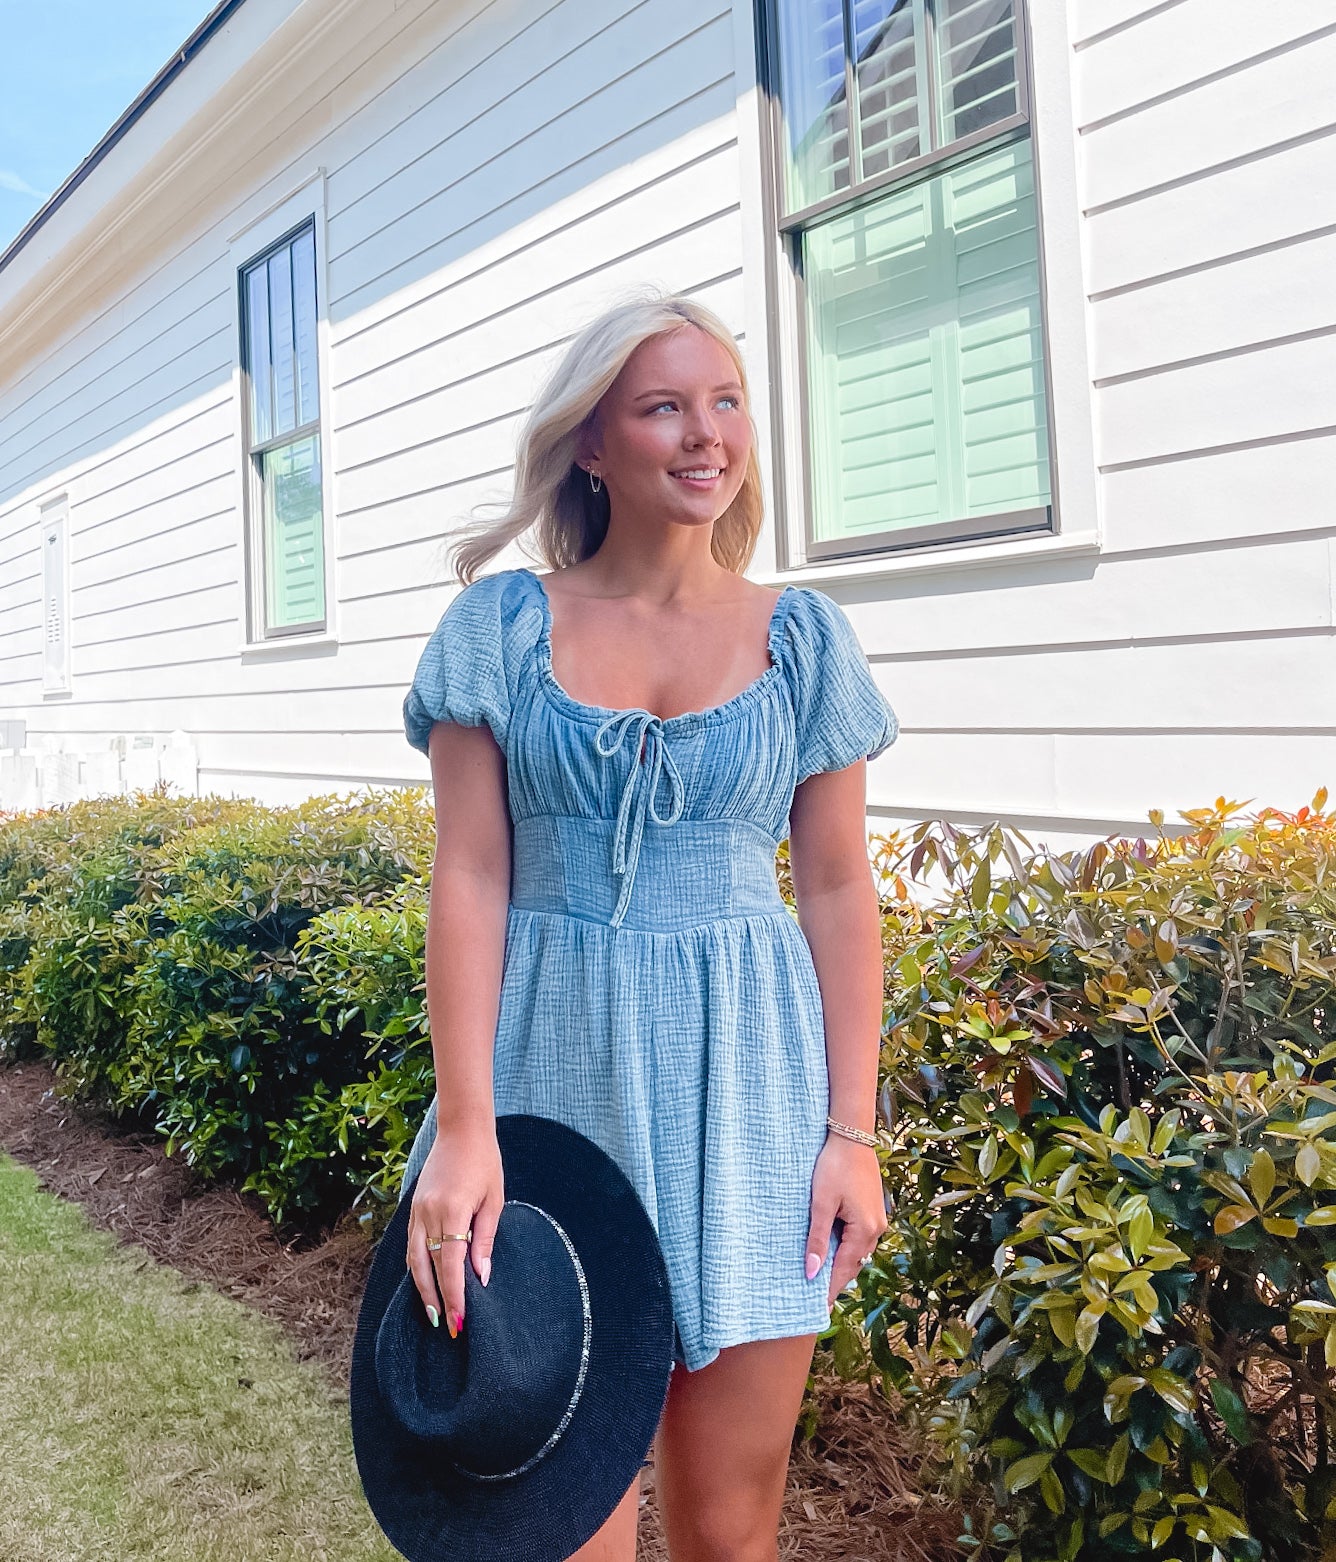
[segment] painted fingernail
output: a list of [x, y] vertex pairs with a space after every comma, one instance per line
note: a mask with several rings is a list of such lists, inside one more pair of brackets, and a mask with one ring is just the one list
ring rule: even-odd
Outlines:
[[480, 1262], [480, 1276], [481, 1282], [484, 1287], [488, 1284], [491, 1270], [491, 1263], [490, 1258], [485, 1256]]
[[451, 1339], [457, 1338], [458, 1330], [455, 1323], [455, 1314], [447, 1312], [447, 1325]]
[[434, 1306], [428, 1305], [426, 1309], [432, 1325], [434, 1328], [439, 1327], [439, 1315], [437, 1310]]
[[822, 1260], [818, 1254], [814, 1253], [808, 1253], [806, 1261], [806, 1276], [808, 1280], [814, 1279], [820, 1268]]

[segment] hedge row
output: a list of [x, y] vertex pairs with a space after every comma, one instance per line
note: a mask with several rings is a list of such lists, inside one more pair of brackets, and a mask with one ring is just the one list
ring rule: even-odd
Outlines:
[[434, 1085], [422, 992], [427, 896], [435, 827], [424, 788], [314, 799], [294, 808], [263, 809], [247, 801], [169, 797], [159, 790], [0, 819], [0, 1044], [12, 1055], [34, 1050], [51, 1058], [69, 1095], [98, 1103], [128, 1124], [155, 1129], [203, 1176], [229, 1179], [260, 1196], [274, 1219], [325, 1219], [367, 1199], [391, 1200]]
[[[938, 821], [878, 842], [888, 996], [879, 1087], [889, 1229], [874, 1262], [840, 1301], [826, 1342], [845, 1376], [862, 1377], [921, 1420], [969, 1512], [963, 1551], [1008, 1562], [1095, 1562], [1131, 1556], [1178, 1562], [1305, 1562], [1336, 1551], [1336, 824], [1322, 794], [1294, 815], [1220, 802], [1151, 837], [1052, 853], [999, 826], [969, 833]], [[52, 1057], [66, 1090], [160, 1133], [200, 1171], [258, 1193], [277, 1221], [391, 1201], [433, 1085], [423, 999], [423, 951], [434, 824], [424, 789], [314, 800], [290, 810], [150, 793], [0, 820], [0, 1044]]]

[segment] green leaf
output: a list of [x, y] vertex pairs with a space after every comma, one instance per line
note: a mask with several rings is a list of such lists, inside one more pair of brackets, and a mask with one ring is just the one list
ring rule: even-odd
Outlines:
[[1066, 1450], [1066, 1456], [1088, 1476], [1105, 1484], [1109, 1484], [1107, 1457], [1105, 1453], [1093, 1448], [1074, 1448]]
[[1310, 1142], [1300, 1147], [1295, 1160], [1295, 1170], [1301, 1182], [1310, 1188], [1321, 1172], [1321, 1156], [1316, 1147]]
[[1065, 1495], [1062, 1485], [1055, 1472], [1051, 1468], [1043, 1470], [1040, 1480], [1040, 1489], [1046, 1506], [1055, 1514], [1060, 1514], [1065, 1510], [1066, 1502]]
[[1125, 1432], [1118, 1437], [1110, 1449], [1107, 1458], [1107, 1479], [1110, 1485], [1115, 1486], [1122, 1480], [1125, 1473], [1130, 1447], [1130, 1435]]
[[1274, 1162], [1267, 1149], [1261, 1148], [1255, 1154], [1248, 1176], [1249, 1185], [1259, 1208], [1264, 1209], [1270, 1199], [1275, 1187], [1276, 1175]]
[[1004, 1478], [1004, 1485], [1008, 1493], [1014, 1494], [1037, 1481], [1050, 1467], [1054, 1456], [1052, 1452], [1044, 1451], [1022, 1457], [1007, 1468]]
[[1157, 1155], [1163, 1155], [1171, 1145], [1181, 1119], [1181, 1113], [1177, 1108], [1165, 1113], [1158, 1123], [1151, 1144], [1152, 1151]]
[[1189, 1385], [1174, 1374], [1164, 1369], [1152, 1369], [1146, 1373], [1147, 1381], [1164, 1402], [1172, 1409], [1184, 1414], [1191, 1414], [1195, 1407], [1195, 1398]]
[[1070, 1349], [1076, 1342], [1076, 1317], [1074, 1305], [1064, 1307], [1055, 1307], [1048, 1310], [1048, 1320], [1053, 1333], [1061, 1345]]
[[1211, 1398], [1219, 1415], [1233, 1438], [1241, 1445], [1249, 1444], [1253, 1437], [1251, 1425], [1245, 1406], [1234, 1390], [1221, 1380], [1216, 1378], [1210, 1381]]
[[1138, 1211], [1129, 1224], [1128, 1233], [1128, 1242], [1133, 1258], [1139, 1262], [1145, 1253], [1154, 1236], [1154, 1219], [1148, 1207]]
[[1077, 1320], [1075, 1331], [1075, 1344], [1083, 1355], [1088, 1355], [1095, 1345], [1099, 1329], [1100, 1321], [1106, 1310], [1106, 1305], [1102, 1300], [1089, 1303], [1083, 1310]]
[[997, 1166], [999, 1151], [998, 1141], [990, 1135], [985, 1141], [978, 1158], [978, 1167], [980, 1175], [986, 1180], [990, 1178]]
[[1246, 1540], [1251, 1538], [1249, 1529], [1237, 1516], [1220, 1507], [1208, 1504], [1206, 1510], [1212, 1541], [1218, 1541], [1228, 1539]]

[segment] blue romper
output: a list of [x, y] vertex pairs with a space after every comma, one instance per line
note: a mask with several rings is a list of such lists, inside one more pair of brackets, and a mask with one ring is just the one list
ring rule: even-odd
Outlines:
[[[455, 595], [423, 650], [403, 711], [408, 743], [426, 754], [433, 722], [487, 723], [506, 757], [513, 871], [494, 1050], [494, 1110], [552, 1116], [591, 1138], [616, 1161], [635, 1187], [657, 1231], [670, 1279], [678, 1361], [695, 1371], [732, 1343], [821, 1331], [831, 1322], [826, 1298], [838, 1227], [816, 1278], [804, 1274], [813, 1166], [827, 1136], [828, 1082], [822, 1004], [809, 944], [778, 888], [775, 859], [798, 782], [881, 753], [897, 736], [898, 723], [840, 606], [816, 588], [787, 584], [775, 602], [767, 638], [772, 666], [741, 692], [721, 705], [662, 719], [643, 709], [614, 710], [579, 703], [552, 673], [550, 601], [537, 574], [512, 567], [478, 579]], [[406, 1163], [405, 1184], [419, 1171], [436, 1134], [435, 1097]]]

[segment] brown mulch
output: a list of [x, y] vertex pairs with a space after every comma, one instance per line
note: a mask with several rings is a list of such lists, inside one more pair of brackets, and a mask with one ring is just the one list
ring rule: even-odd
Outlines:
[[[92, 1109], [72, 1104], [56, 1095], [54, 1073], [44, 1061], [27, 1061], [0, 1066], [0, 1149], [34, 1170], [48, 1190], [82, 1205], [92, 1223], [147, 1250], [154, 1258], [274, 1318], [290, 1336], [298, 1358], [316, 1361], [345, 1392], [358, 1306], [372, 1251], [367, 1234], [350, 1214], [319, 1239], [281, 1240], [257, 1197], [203, 1181], [180, 1158], [167, 1156], [157, 1135], [124, 1131]], [[953, 1542], [960, 1529], [959, 1513], [940, 1495], [919, 1490], [915, 1443], [867, 1387], [822, 1374], [817, 1381], [820, 1422], [810, 1442], [795, 1433], [780, 1532], [780, 1558], [804, 1562], [945, 1562], [961, 1555]], [[643, 1471], [638, 1556], [642, 1562], [669, 1562], [657, 1511], [652, 1466]]]

